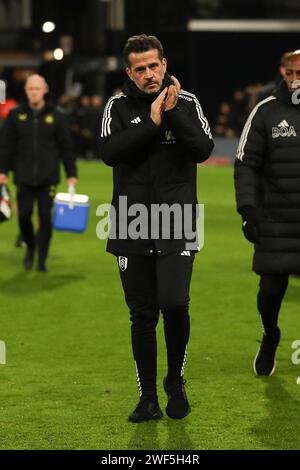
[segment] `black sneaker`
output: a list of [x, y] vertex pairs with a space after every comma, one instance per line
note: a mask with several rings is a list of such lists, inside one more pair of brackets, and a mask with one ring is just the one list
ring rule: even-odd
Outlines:
[[28, 246], [23, 262], [24, 267], [26, 270], [30, 270], [32, 268], [34, 260], [35, 248], [29, 247]]
[[48, 271], [48, 269], [45, 263], [41, 263], [39, 262], [37, 267], [37, 271], [47, 273]]
[[182, 378], [169, 382], [166, 376], [163, 381], [163, 385], [168, 397], [168, 404], [167, 402], [166, 412], [169, 417], [175, 419], [181, 419], [185, 417], [190, 413], [191, 409], [187, 397], [185, 390], [185, 380]]
[[15, 241], [15, 247], [25, 247], [26, 245], [27, 244], [23, 241], [21, 233], [20, 235], [19, 233]]
[[129, 421], [137, 423], [152, 420], [157, 420], [162, 418], [163, 414], [159, 406], [157, 398], [147, 397], [141, 397], [141, 398], [136, 408], [133, 412], [128, 418]]
[[264, 333], [261, 343], [261, 345], [255, 357], [253, 365], [254, 371], [257, 376], [271, 376], [275, 372], [276, 366], [275, 354], [280, 341], [281, 333], [280, 329], [277, 327], [275, 333], [271, 335], [265, 335]]

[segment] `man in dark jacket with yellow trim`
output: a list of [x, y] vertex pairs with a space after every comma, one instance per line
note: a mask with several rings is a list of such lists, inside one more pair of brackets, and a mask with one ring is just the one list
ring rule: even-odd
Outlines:
[[287, 54], [284, 72], [284, 80], [273, 94], [256, 105], [246, 122], [239, 144], [235, 166], [235, 180], [237, 208], [242, 217], [244, 236], [255, 245], [253, 264], [253, 270], [260, 275], [260, 284], [257, 300], [257, 304], [264, 331], [262, 343], [254, 360], [254, 371], [259, 377], [272, 375], [276, 367], [275, 355], [280, 339], [281, 332], [278, 326], [278, 318], [282, 300], [287, 290], [289, 274], [300, 274], [300, 111], [298, 90], [300, 82], [300, 50]]
[[[191, 207], [192, 223], [196, 225], [196, 207], [197, 203], [196, 178], [197, 162], [202, 162], [208, 158], [213, 147], [213, 143], [208, 123], [195, 95], [182, 90], [178, 80], [166, 73], [167, 64], [161, 43], [155, 36], [140, 35], [129, 38], [124, 49], [124, 56], [128, 78], [122, 93], [108, 100], [103, 116], [101, 134], [101, 159], [114, 168], [114, 189], [112, 205], [117, 214], [117, 222], [108, 242], [107, 250], [118, 256], [120, 275], [132, 324], [132, 345], [140, 394], [140, 402], [129, 418], [132, 423], [162, 418], [162, 413], [158, 403], [156, 377], [157, 368], [156, 329], [160, 309], [163, 313], [168, 362], [168, 373], [164, 380], [164, 387], [168, 397], [166, 412], [172, 419], [182, 419], [189, 413], [190, 409], [184, 386], [184, 371], [190, 327], [189, 318], [189, 290], [197, 241], [191, 233], [184, 233], [181, 224], [173, 219], [166, 224], [162, 221], [155, 238], [151, 229], [155, 228], [152, 209], [160, 205], [169, 208], [176, 204], [180, 214], [186, 204]], [[126, 197], [131, 213], [138, 206], [144, 208], [149, 216], [141, 222], [141, 230], [146, 232], [137, 236], [130, 236], [131, 219], [120, 205], [120, 197]], [[163, 233], [168, 227], [170, 236], [164, 238]]]
[[[77, 171], [72, 148], [72, 138], [66, 119], [63, 114], [44, 100], [49, 88], [43, 76], [35, 74], [28, 77], [25, 86], [25, 91], [28, 102], [12, 110], [5, 122], [0, 143], [0, 184], [7, 184], [9, 170], [13, 167], [14, 181], [17, 187], [18, 217], [22, 237], [28, 247], [24, 261], [25, 269], [32, 269], [36, 248], [38, 252], [38, 271], [47, 272], [46, 262], [52, 231], [51, 212], [56, 186], [59, 182], [59, 166], [61, 160], [64, 165], [69, 185], [74, 186], [77, 182]], [[35, 235], [31, 219], [35, 200], [38, 203], [39, 227], [36, 237]]]

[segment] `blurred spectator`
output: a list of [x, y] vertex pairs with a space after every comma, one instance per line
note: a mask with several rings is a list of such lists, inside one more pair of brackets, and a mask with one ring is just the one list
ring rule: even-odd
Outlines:
[[72, 116], [74, 112], [74, 104], [70, 97], [66, 94], [63, 94], [59, 96], [57, 105], [58, 109], [71, 119]]
[[233, 127], [232, 114], [232, 109], [229, 102], [225, 101], [221, 103], [219, 110], [219, 114], [217, 115], [213, 129], [214, 134], [218, 136], [227, 137], [235, 137], [237, 134]]
[[[99, 152], [97, 149], [97, 138], [104, 109], [104, 98], [100, 94], [96, 94], [89, 96], [85, 94], [81, 96], [76, 101], [65, 93], [60, 95], [57, 101], [57, 109], [67, 117], [73, 137], [76, 156], [87, 159], [95, 158], [99, 158]], [[13, 98], [8, 98], [5, 104], [0, 104], [0, 129], [11, 109], [17, 106], [17, 101]], [[116, 88], [113, 94], [119, 94], [122, 89]]]
[[1, 128], [4, 121], [7, 117], [11, 109], [15, 108], [17, 106], [17, 102], [16, 100], [12, 98], [8, 98], [5, 103], [0, 103], [0, 128]]
[[247, 99], [246, 114], [248, 115], [252, 110], [258, 102], [260, 93], [263, 86], [263, 84], [261, 83], [257, 83], [257, 84], [246, 86], [245, 91]]
[[99, 158], [99, 154], [97, 142], [98, 140], [98, 134], [99, 128], [101, 123], [104, 110], [104, 100], [102, 96], [96, 94], [91, 96], [90, 122], [91, 129], [92, 135], [92, 150], [94, 158]]
[[75, 118], [73, 128], [74, 137], [76, 150], [79, 155], [83, 158], [92, 158], [92, 134], [90, 120], [90, 108], [91, 102], [90, 97], [86, 95], [81, 95], [79, 102], [79, 106], [75, 113]]
[[237, 135], [240, 135], [247, 117], [247, 111], [246, 113], [247, 103], [247, 96], [244, 90], [239, 89], [234, 92], [232, 101], [231, 105], [232, 111], [232, 115], [231, 119], [232, 123], [232, 126], [235, 131]]
[[[2, 127], [2, 126], [10, 111], [13, 109], [18, 105], [17, 101], [13, 98], [8, 98], [5, 103], [0, 103], [0, 131]], [[25, 242], [23, 241], [21, 233], [18, 233], [15, 243], [16, 248], [17, 247], [21, 247], [25, 246]], [[16, 211], [17, 209], [17, 204], [16, 206]], [[0, 135], [1, 137], [1, 132]]]
[[[85, 95], [81, 96], [77, 110], [73, 111], [73, 122], [72, 127], [76, 150], [79, 156], [86, 159], [98, 158], [97, 143], [97, 136], [104, 109], [104, 100], [102, 96], [98, 94], [90, 96]], [[63, 101], [65, 104], [65, 97]]]
[[222, 102], [215, 120], [213, 128], [215, 135], [225, 137], [236, 137], [241, 134], [247, 118], [249, 114], [256, 105], [259, 102], [271, 95], [280, 84], [284, 76], [286, 63], [289, 56], [290, 52], [285, 52], [281, 57], [277, 73], [273, 80], [265, 84], [259, 82], [255, 84], [250, 84], [243, 89], [239, 89], [235, 91], [231, 100]]

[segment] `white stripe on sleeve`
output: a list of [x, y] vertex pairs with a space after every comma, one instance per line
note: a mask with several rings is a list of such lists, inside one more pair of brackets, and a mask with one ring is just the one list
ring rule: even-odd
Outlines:
[[242, 161], [243, 159], [245, 146], [247, 142], [248, 134], [251, 127], [252, 121], [257, 111], [261, 105], [277, 98], [274, 96], [269, 96], [269, 97], [265, 99], [260, 102], [254, 107], [247, 120], [241, 135], [237, 151], [236, 158]]
[[191, 97], [195, 104], [198, 116], [203, 128], [204, 132], [212, 139], [212, 135], [210, 129], [209, 124], [205, 116], [204, 116], [202, 108], [196, 96], [193, 94], [184, 90], [180, 90], [180, 92], [179, 97], [182, 93], [183, 96]]
[[111, 133], [111, 123], [112, 119], [111, 114], [111, 110], [113, 105], [116, 100], [122, 97], [126, 97], [127, 96], [123, 94], [124, 93], [117, 95], [110, 98], [107, 103], [105, 107], [103, 116], [102, 121], [101, 133], [101, 137], [106, 137], [110, 135]]

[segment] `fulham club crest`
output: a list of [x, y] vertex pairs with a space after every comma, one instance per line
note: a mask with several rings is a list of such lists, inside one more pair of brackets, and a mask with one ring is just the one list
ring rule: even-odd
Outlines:
[[125, 271], [127, 267], [128, 262], [128, 258], [127, 258], [123, 256], [119, 256], [118, 258], [120, 270], [123, 271]]

